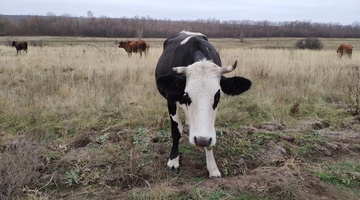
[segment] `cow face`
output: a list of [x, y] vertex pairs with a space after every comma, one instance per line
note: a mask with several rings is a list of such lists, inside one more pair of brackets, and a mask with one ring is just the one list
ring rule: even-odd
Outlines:
[[225, 94], [235, 95], [239, 94], [250, 88], [251, 82], [247, 79], [240, 77], [226, 78], [221, 75], [228, 72], [230, 72], [236, 68], [236, 61], [233, 66], [224, 67], [220, 67], [208, 60], [202, 60], [186, 67], [178, 67], [172, 68], [175, 72], [186, 75], [186, 80], [180, 77], [172, 75], [161, 76], [157, 78], [157, 83], [160, 88], [166, 91], [169, 95], [173, 95], [178, 97], [177, 101], [185, 112], [188, 124], [189, 124], [189, 137], [190, 143], [202, 147], [208, 147], [216, 144], [216, 132], [214, 126], [217, 108], [221, 94], [221, 89]]

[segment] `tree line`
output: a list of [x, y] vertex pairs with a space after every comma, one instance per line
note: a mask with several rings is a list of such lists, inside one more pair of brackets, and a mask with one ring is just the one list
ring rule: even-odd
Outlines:
[[149, 17], [118, 18], [100, 17], [94, 17], [89, 10], [88, 17], [73, 17], [65, 14], [60, 16], [49, 14], [46, 16], [38, 16], [28, 15], [18, 16], [0, 15], [0, 36], [66, 36], [89, 37], [105, 37], [138, 38], [164, 38], [176, 34], [182, 30], [201, 32], [212, 38], [243, 38], [266, 37], [313, 37], [336, 38], [360, 38], [360, 22], [355, 22], [351, 25], [343, 25], [336, 23], [313, 23], [309, 21], [298, 21], [280, 22], [258, 21], [242, 20], [222, 21], [215, 19], [184, 21], [160, 20]]

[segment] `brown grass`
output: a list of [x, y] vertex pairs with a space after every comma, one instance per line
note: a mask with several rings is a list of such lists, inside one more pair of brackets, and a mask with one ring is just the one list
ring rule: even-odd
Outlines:
[[[128, 58], [124, 51], [111, 42], [98, 42], [83, 45], [71, 46], [55, 46], [31, 47], [27, 56], [15, 56], [11, 47], [1, 47], [1, 62], [4, 63], [0, 68], [2, 84], [2, 94], [4, 101], [4, 112], [14, 115], [21, 115], [32, 112], [39, 112], [43, 115], [81, 114], [86, 117], [92, 118], [94, 113], [99, 115], [109, 113], [120, 113], [125, 123], [134, 123], [134, 119], [144, 122], [159, 121], [162, 117], [155, 119], [153, 113], [163, 109], [164, 100], [157, 94], [154, 82], [154, 69], [161, 50], [157, 42], [152, 47], [149, 56], [140, 60], [138, 54]], [[240, 75], [250, 78], [254, 83], [252, 89], [245, 96], [257, 104], [265, 104], [277, 110], [293, 103], [301, 102], [323, 97], [337, 100], [343, 96], [346, 86], [347, 74], [351, 72], [351, 68], [357, 66], [359, 62], [358, 52], [354, 51], [353, 59], [339, 59], [334, 50], [312, 51], [288, 49], [271, 49], [225, 48], [216, 40], [215, 45], [220, 51], [224, 66], [238, 60], [238, 69], [231, 75]], [[256, 40], [249, 42], [257, 44]], [[283, 45], [291, 42], [287, 41]]]

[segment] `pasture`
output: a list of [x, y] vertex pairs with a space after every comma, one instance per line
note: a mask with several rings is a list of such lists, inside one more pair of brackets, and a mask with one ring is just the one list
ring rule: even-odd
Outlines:
[[[150, 45], [149, 54], [141, 58], [137, 53], [129, 57], [123, 49], [118, 48], [118, 42], [127, 38], [20, 37], [28, 43], [28, 53], [16, 56], [16, 49], [7, 42], [18, 38], [0, 37], [0, 199], [358, 199], [360, 195], [360, 39], [320, 39], [325, 47], [322, 51], [298, 50], [293, 48], [298, 38], [281, 38], [247, 39], [242, 42], [237, 39], [209, 39], [219, 52], [223, 65], [228, 65], [238, 60], [237, 68], [229, 76], [239, 75], [250, 79], [253, 84], [250, 90], [239, 96], [229, 97], [222, 94], [215, 124], [217, 131], [217, 143], [214, 149], [214, 154], [223, 179], [208, 179], [203, 149], [190, 145], [186, 133], [180, 141], [181, 169], [180, 174], [167, 174], [165, 170], [171, 144], [169, 120], [166, 103], [156, 89], [154, 71], [157, 61], [161, 54], [163, 39], [143, 39]], [[354, 45], [352, 59], [337, 57], [336, 50], [338, 45], [345, 42]]]

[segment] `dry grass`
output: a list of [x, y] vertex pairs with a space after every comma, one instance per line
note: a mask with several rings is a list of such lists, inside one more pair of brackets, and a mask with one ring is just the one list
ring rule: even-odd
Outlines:
[[[159, 122], [165, 112], [164, 101], [157, 93], [154, 82], [154, 70], [157, 60], [161, 53], [161, 48], [156, 41], [148, 56], [142, 59], [135, 55], [128, 59], [123, 49], [118, 49], [113, 42], [98, 42], [74, 46], [58, 46], [30, 47], [28, 55], [24, 56], [15, 56], [13, 48], [3, 46], [0, 50], [1, 58], [0, 75], [2, 83], [3, 111], [11, 116], [23, 116], [28, 113], [36, 113], [36, 116], [43, 115], [55, 115], [56, 117], [70, 115], [77, 115], [81, 113], [81, 117], [91, 118], [108, 113], [117, 113], [121, 116], [123, 123]], [[339, 59], [333, 50], [314, 51], [287, 49], [270, 49], [226, 48], [221, 46], [215, 46], [219, 49], [224, 65], [230, 64], [238, 60], [238, 68], [231, 75], [240, 75], [250, 78], [253, 82], [253, 88], [243, 96], [234, 99], [250, 98], [253, 104], [266, 105], [274, 110], [285, 109], [295, 103], [301, 103], [318, 99], [345, 100], [344, 95], [349, 73], [351, 73], [352, 68], [358, 66], [359, 60], [358, 52], [354, 52], [353, 59]], [[155, 114], [160, 110], [164, 110], [159, 118]], [[215, 45], [219, 45], [219, 41], [215, 41]], [[277, 118], [286, 116], [271, 116]], [[271, 115], [279, 115], [277, 112]]]
[[[356, 89], [358, 82], [349, 82], [350, 77], [356, 78], [358, 77], [354, 72], [358, 71], [359, 64], [359, 58], [356, 53], [352, 60], [344, 59], [340, 60], [336, 55], [333, 50], [313, 51], [308, 50], [278, 49], [235, 49], [225, 50], [225, 49], [220, 52], [223, 59], [223, 63], [229, 63], [236, 59], [239, 61], [235, 74], [249, 77], [253, 82], [252, 88], [242, 96], [222, 99], [222, 107], [229, 107], [224, 102], [229, 101], [233, 103], [229, 104], [233, 106], [235, 101], [242, 101], [248, 103], [245, 107], [245, 110], [249, 111], [250, 119], [247, 123], [258, 121], [267, 121], [271, 120], [278, 121], [287, 122], [291, 121], [290, 117], [291, 111], [294, 106], [298, 107], [296, 113], [292, 113], [294, 117], [307, 118], [324, 118], [328, 114], [332, 115], [335, 107], [340, 105], [344, 110], [348, 109], [345, 102], [350, 101], [355, 102], [354, 98], [350, 99], [348, 88]], [[224, 115], [230, 116], [231, 109], [227, 109], [220, 108], [219, 112], [225, 111]], [[240, 115], [245, 115], [243, 111]]]
[[34, 47], [30, 49], [28, 55], [22, 56], [13, 56], [11, 48], [4, 48], [1, 52], [9, 52], [9, 56], [5, 56], [1, 58], [4, 64], [1, 68], [2, 91], [4, 111], [10, 115], [21, 116], [36, 112], [36, 116], [53, 115], [57, 117], [63, 116], [69, 119], [75, 118], [65, 116], [82, 114], [79, 117], [91, 117], [95, 113], [94, 117], [108, 113], [118, 113], [130, 123], [131, 118], [146, 117], [145, 108], [152, 108], [153, 102], [159, 102], [160, 97], [156, 93], [153, 71], [160, 49], [154, 49], [147, 59], [140, 59], [136, 56], [128, 58], [124, 52], [114, 46], [106, 45], [88, 46]]
[[[128, 188], [145, 187], [146, 191], [131, 190], [124, 194], [127, 198], [144, 198], [161, 199], [177, 195], [168, 187], [177, 180], [164, 177], [162, 168], [165, 164], [170, 143], [167, 136], [169, 126], [165, 100], [156, 91], [154, 72], [157, 61], [162, 51], [162, 40], [158, 39], [148, 40], [151, 46], [149, 55], [140, 59], [138, 54], [129, 58], [123, 49], [118, 49], [114, 39], [65, 38], [66, 43], [62, 43], [60, 38], [30, 38], [31, 41], [43, 40], [43, 46], [30, 46], [28, 54], [16, 56], [16, 50], [9, 46], [0, 46], [0, 158], [14, 161], [0, 167], [1, 173], [13, 174], [15, 169], [22, 172], [18, 176], [19, 183], [7, 185], [8, 176], [0, 177], [1, 194], [3, 198], [19, 197], [20, 191], [32, 184], [38, 184], [33, 189], [42, 188], [42, 194], [33, 194], [29, 196], [45, 197], [59, 191], [58, 197], [68, 196], [66, 192], [70, 182], [79, 187], [74, 189], [77, 193], [71, 197], [79, 196], [83, 198], [86, 190], [93, 190], [92, 196], [101, 195], [96, 187], [113, 187]], [[324, 51], [297, 50], [290, 48], [298, 39], [271, 39], [246, 39], [244, 43], [229, 39], [210, 39], [219, 51], [224, 65], [228, 65], [238, 60], [238, 68], [228, 76], [238, 75], [249, 78], [253, 83], [252, 89], [240, 96], [232, 97], [222, 97], [216, 123], [216, 128], [228, 133], [221, 135], [223, 144], [219, 144], [219, 148], [228, 151], [216, 154], [230, 154], [229, 160], [219, 159], [223, 170], [234, 168], [225, 163], [233, 161], [240, 150], [244, 156], [252, 153], [247, 141], [239, 139], [233, 140], [232, 131], [243, 130], [248, 124], [255, 125], [267, 122], [280, 122], [290, 128], [299, 126], [299, 122], [306, 120], [330, 121], [335, 126], [341, 122], [340, 117], [346, 118], [351, 116], [348, 111], [358, 106], [356, 100], [359, 94], [359, 73], [360, 53], [355, 49], [360, 40], [350, 40], [356, 44], [352, 59], [339, 59], [336, 54], [337, 40], [324, 40]], [[28, 145], [20, 146], [18, 158], [12, 156], [8, 142], [15, 140], [19, 136], [25, 135], [35, 141], [32, 147], [37, 148], [30, 153]], [[47, 178], [23, 179], [25, 173], [36, 177], [38, 164], [46, 165]], [[34, 163], [24, 163], [23, 169], [12, 168], [27, 157], [33, 158]], [[189, 156], [197, 158], [202, 155], [199, 150]], [[192, 151], [192, 147], [183, 147], [182, 152]], [[36, 158], [44, 156], [50, 164]], [[60, 174], [52, 181], [49, 177], [53, 174]], [[191, 195], [194, 191], [188, 191], [185, 186], [186, 195]], [[75, 40], [75, 45], [67, 45]]]

